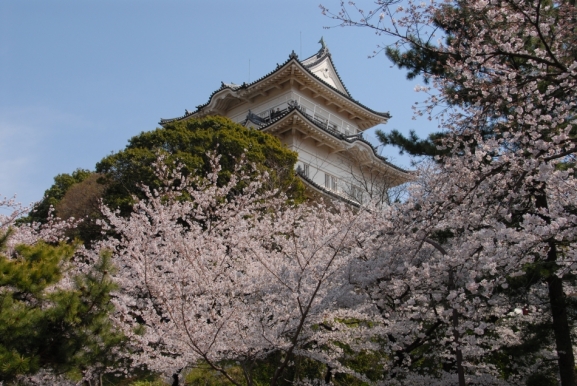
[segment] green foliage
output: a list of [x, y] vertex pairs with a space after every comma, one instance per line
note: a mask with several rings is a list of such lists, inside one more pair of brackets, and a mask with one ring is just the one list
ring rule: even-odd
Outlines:
[[85, 219], [75, 229], [68, 231], [67, 236], [71, 238], [79, 238], [87, 244], [101, 237], [101, 228], [95, 223], [100, 217], [98, 204], [101, 198], [111, 208], [119, 208], [124, 215], [130, 212], [134, 203], [134, 198], [144, 197], [139, 185], [144, 184], [153, 189], [160, 186], [153, 165], [161, 152], [166, 155], [168, 163], [177, 162], [183, 165], [184, 174], [197, 173], [204, 176], [209, 169], [207, 153], [213, 150], [222, 155], [221, 162], [222, 169], [219, 176], [223, 183], [229, 179], [238, 159], [243, 155], [261, 171], [267, 171], [271, 177], [270, 184], [266, 189], [278, 189], [286, 193], [293, 202], [298, 203], [304, 201], [304, 186], [294, 173], [294, 166], [297, 160], [297, 153], [289, 150], [274, 136], [256, 130], [248, 129], [223, 117], [209, 117], [199, 120], [193, 119], [182, 122], [176, 122], [149, 132], [144, 132], [132, 138], [125, 149], [102, 159], [96, 166], [97, 173], [79, 169], [70, 174], [60, 174], [54, 178], [54, 184], [45, 192], [45, 196], [27, 217], [20, 220], [22, 222], [46, 222], [51, 206], [55, 208], [57, 216], [65, 219], [72, 217]]
[[132, 383], [130, 383], [130, 386], [168, 386], [168, 384], [160, 380], [156, 380], [152, 381], [136, 381]]
[[[188, 386], [220, 386], [231, 385], [233, 384], [221, 374], [215, 370], [206, 366], [200, 366], [194, 367], [187, 371], [184, 377], [184, 384]], [[234, 368], [228, 368], [232, 376], [237, 376], [234, 378], [242, 379], [242, 371], [238, 365]]]
[[438, 51], [430, 42], [421, 42], [420, 46], [416, 44], [411, 44], [409, 49], [403, 52], [399, 48], [387, 47], [385, 51], [386, 56], [401, 69], [407, 69], [407, 79], [412, 80], [421, 75], [423, 76], [425, 84], [429, 84], [429, 76], [434, 75], [439, 76], [444, 74], [444, 66], [447, 60], [447, 54]]
[[416, 135], [415, 131], [411, 130], [407, 138], [403, 134], [396, 130], [392, 130], [390, 133], [386, 133], [378, 129], [376, 133], [380, 142], [385, 145], [390, 145], [400, 148], [399, 153], [402, 154], [407, 153], [414, 156], [433, 156], [445, 154], [447, 152], [437, 149], [437, 145], [440, 145], [440, 141], [443, 137], [443, 133], [430, 133], [427, 139], [421, 139]]
[[54, 183], [44, 194], [44, 198], [38, 203], [35, 206], [28, 216], [22, 220], [26, 222], [33, 222], [45, 223], [49, 215], [50, 207], [55, 207], [61, 201], [68, 190], [74, 185], [83, 181], [93, 173], [88, 170], [82, 169], [78, 169], [70, 174], [65, 173], [57, 175], [54, 179]]
[[[363, 374], [371, 381], [376, 381], [382, 378], [382, 374], [383, 362], [385, 358], [384, 354], [380, 352], [364, 350], [359, 352], [352, 351], [347, 345], [343, 347], [345, 355], [341, 362], [344, 365], [359, 374]], [[371, 383], [364, 382], [349, 374], [339, 373], [334, 376], [333, 381], [334, 384], [343, 386], [348, 385], [368, 385]]]
[[[227, 373], [237, 382], [244, 385], [246, 382], [245, 374], [249, 376], [255, 386], [263, 386], [269, 384], [279, 364], [283, 354], [277, 352], [262, 360], [243, 362], [220, 363], [219, 365], [226, 369]], [[326, 372], [326, 366], [316, 361], [300, 356], [293, 356], [292, 365], [288, 368], [283, 377], [279, 382], [280, 385], [292, 385], [296, 380], [309, 379], [323, 379]], [[232, 385], [232, 383], [223, 375], [204, 363], [198, 363], [184, 374], [184, 384], [191, 386], [211, 386]]]
[[222, 156], [220, 163], [222, 167], [219, 177], [223, 183], [229, 178], [239, 157], [244, 153], [249, 161], [256, 164], [259, 169], [269, 172], [272, 178], [270, 188], [278, 188], [287, 192], [290, 198], [297, 202], [304, 200], [304, 186], [295, 176], [294, 169], [298, 154], [289, 150], [276, 138], [268, 134], [246, 128], [223, 117], [208, 117], [201, 119], [193, 119], [176, 122], [149, 132], [144, 132], [132, 138], [125, 150], [106, 157], [96, 165], [97, 172], [105, 174], [104, 180], [110, 185], [104, 197], [105, 203], [114, 208], [120, 208], [122, 213], [127, 213], [131, 210], [135, 197], [143, 197], [139, 185], [144, 184], [152, 188], [160, 186], [153, 165], [160, 153], [166, 154], [168, 163], [177, 161], [183, 165], [184, 174], [197, 173], [204, 176], [209, 170], [207, 152], [215, 151]]
[[[450, 155], [451, 149], [444, 147], [438, 148], [443, 145], [443, 140], [447, 135], [442, 132], [438, 132], [430, 133], [426, 139], [422, 139], [416, 134], [414, 130], [410, 130], [408, 136], [404, 135], [397, 130], [393, 129], [388, 133], [377, 129], [376, 134], [380, 142], [384, 145], [390, 145], [399, 148], [400, 155], [407, 153], [413, 156], [425, 156], [430, 157]], [[479, 129], [483, 138], [494, 137], [496, 134], [493, 127], [486, 127]], [[470, 136], [470, 149], [474, 152], [477, 142], [474, 136]]]
[[[304, 379], [326, 381], [328, 376], [333, 385], [351, 385], [364, 386], [370, 384], [362, 381], [352, 375], [343, 373], [335, 373], [329, 370], [326, 365], [318, 361], [301, 356], [293, 355], [290, 365], [280, 381], [280, 385], [291, 385], [298, 381]], [[248, 363], [240, 362], [220, 363], [234, 380], [244, 385], [246, 381], [244, 373], [249, 374], [253, 384], [259, 386], [269, 384], [284, 354], [276, 352], [265, 359]], [[338, 346], [344, 351], [341, 363], [358, 374], [362, 374], [372, 382], [382, 379], [382, 372], [383, 362], [386, 358], [385, 353], [365, 350], [360, 352], [353, 351], [349, 346], [343, 344]], [[222, 374], [203, 363], [198, 363], [184, 374], [184, 385], [199, 386], [233, 385]]]
[[[103, 256], [88, 274], [73, 276], [71, 285], [63, 285], [62, 281], [68, 269], [75, 247], [66, 244], [52, 245], [41, 242], [34, 245], [23, 245], [16, 247], [13, 256], [0, 255], [0, 381], [11, 381], [19, 374], [33, 374], [44, 367], [60, 373], [70, 372], [88, 365], [100, 363], [105, 364], [114, 359], [110, 354], [111, 348], [121, 343], [122, 337], [112, 329], [108, 316], [112, 308], [110, 301], [110, 292], [115, 288], [108, 275], [112, 268], [109, 256]], [[5, 243], [0, 247], [5, 251]]]

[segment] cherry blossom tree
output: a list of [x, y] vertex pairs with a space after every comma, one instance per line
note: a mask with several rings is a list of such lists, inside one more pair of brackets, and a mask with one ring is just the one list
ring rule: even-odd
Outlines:
[[[211, 156], [212, 171], [207, 176], [187, 178], [160, 162], [156, 165], [163, 188], [153, 191], [143, 186], [147, 198], [139, 201], [128, 219], [104, 207], [106, 227], [116, 235], [99, 244], [99, 250], [111, 250], [118, 269], [116, 280], [120, 289], [114, 302], [117, 310], [116, 322], [138, 349], [132, 357], [135, 365], [143, 364], [154, 370], [170, 374], [177, 370], [201, 361], [207, 364], [234, 384], [253, 384], [252, 371], [256, 362], [277, 353], [279, 360], [270, 381], [271, 385], [279, 384], [295, 356], [306, 356], [329, 366], [333, 372], [353, 372], [339, 363], [339, 342], [365, 341], [364, 347], [371, 347], [371, 336], [383, 333], [373, 317], [381, 317], [367, 297], [357, 294], [349, 279], [351, 264], [364, 253], [364, 247], [377, 238], [369, 220], [376, 215], [369, 211], [356, 211], [337, 205], [330, 211], [320, 206], [288, 206], [285, 195], [261, 189], [266, 182], [266, 174], [256, 178], [244, 160], [239, 160], [235, 172], [223, 186], [219, 185], [219, 157]], [[245, 380], [236, 379], [226, 366], [227, 361], [237, 361], [242, 368]], [[347, 327], [346, 320], [356, 320], [355, 328]]]
[[[548, 316], [531, 302], [531, 315], [517, 315], [514, 310], [526, 304], [515, 304], [505, 291], [510, 279], [504, 273], [522, 273], [526, 263], [534, 261], [533, 253], [538, 241], [493, 219], [502, 208], [481, 206], [477, 212], [471, 204], [452, 208], [445, 195], [454, 182], [437, 172], [423, 180], [421, 186], [413, 187], [412, 197], [404, 205], [395, 208], [387, 216], [391, 225], [382, 222], [377, 224], [388, 237], [369, 259], [362, 261], [363, 267], [355, 267], [357, 285], [367, 290], [383, 314], [388, 348], [393, 360], [385, 366], [386, 376], [405, 382], [418, 374], [422, 383], [427, 384], [438, 378], [465, 382], [465, 374], [472, 384], [501, 384], [501, 371], [492, 360], [505, 346], [519, 343], [522, 335], [518, 328], [525, 322], [535, 322]], [[552, 357], [554, 353], [540, 352], [537, 357], [527, 358], [526, 368], [514, 370], [507, 380], [509, 384], [524, 383], [536, 364]], [[452, 223], [456, 218], [460, 226]], [[441, 202], [445, 208], [439, 208]]]
[[[398, 256], [398, 266], [404, 267], [399, 276], [398, 302], [405, 311], [417, 304], [425, 305], [430, 315], [438, 312], [433, 293], [444, 285], [445, 291], [437, 294], [449, 307], [442, 325], [451, 326], [452, 336], [445, 335], [453, 348], [460, 385], [483, 365], [489, 365], [486, 359], [520, 339], [514, 328], [522, 319], [510, 315], [517, 307], [526, 308], [535, 321], [550, 319], [554, 338], [552, 357], [557, 359], [561, 385], [576, 385], [572, 322], [567, 313], [571, 295], [575, 294], [573, 280], [576, 267], [576, 187], [574, 167], [577, 137], [575, 125], [576, 47], [576, 9], [573, 1], [483, 1], [405, 2], [377, 1], [368, 12], [354, 2], [342, 3], [338, 13], [322, 10], [345, 25], [366, 27], [394, 39], [392, 47], [400, 50], [399, 55], [418, 53], [422, 62], [419, 68], [428, 78], [430, 85], [418, 87], [430, 96], [417, 113], [437, 117], [444, 132], [436, 169], [413, 193], [398, 218], [407, 217], [405, 226], [397, 225], [392, 234], [407, 239], [404, 248], [414, 254], [382, 253], [387, 269], [392, 269], [391, 257]], [[526, 303], [520, 304], [506, 294], [508, 285], [521, 277], [527, 278]], [[396, 282], [393, 273], [384, 272], [374, 280], [382, 287], [381, 296], [386, 297], [388, 284]], [[433, 316], [429, 322], [416, 327], [404, 349], [435, 325]], [[550, 359], [544, 351], [530, 366]], [[426, 239], [436, 240], [444, 252], [427, 243]], [[549, 304], [534, 304], [544, 293]], [[422, 285], [421, 297], [414, 291]], [[538, 271], [537, 279], [528, 277]], [[497, 370], [487, 368], [489, 375]]]

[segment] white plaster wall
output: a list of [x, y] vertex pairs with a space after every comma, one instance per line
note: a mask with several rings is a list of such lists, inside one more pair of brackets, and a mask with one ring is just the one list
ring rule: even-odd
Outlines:
[[251, 103], [244, 103], [235, 107], [226, 113], [226, 116], [235, 122], [243, 122], [247, 115], [249, 108], [254, 114], [265, 113], [275, 108], [285, 109], [289, 100], [294, 100], [301, 105], [306, 113], [312, 116], [317, 116], [328, 121], [332, 124], [336, 126], [341, 133], [349, 135], [357, 134], [360, 131], [357, 125], [353, 121], [339, 113], [334, 106], [327, 107], [314, 100], [311, 95], [294, 90], [281, 90], [271, 93], [265, 97], [261, 96], [256, 99]]
[[311, 138], [303, 139], [298, 133], [294, 136], [290, 135], [286, 135], [280, 140], [290, 149], [298, 153], [298, 161], [296, 167], [300, 166], [304, 170], [304, 164], [309, 164], [309, 178], [319, 185], [330, 189], [330, 186], [325, 186], [325, 175], [328, 174], [338, 179], [338, 187], [336, 193], [340, 193], [344, 195], [350, 194], [351, 190], [351, 183], [360, 177], [358, 167], [343, 153], [331, 153], [332, 149], [324, 145], [318, 146], [318, 142]]

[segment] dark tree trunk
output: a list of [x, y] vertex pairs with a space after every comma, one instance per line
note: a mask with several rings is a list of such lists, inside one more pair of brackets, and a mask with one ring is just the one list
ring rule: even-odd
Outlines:
[[[547, 280], [548, 286], [548, 293], [551, 310], [556, 347], [557, 352], [560, 377], [562, 386], [577, 386], [575, 370], [575, 361], [567, 313], [567, 308], [562, 280], [553, 273]], [[548, 259], [553, 256], [556, 258], [556, 246], [551, 242]]]
[[330, 384], [332, 377], [332, 368], [329, 366], [327, 366], [327, 371], [324, 379], [325, 383], [326, 384]]
[[[575, 372], [575, 359], [573, 353], [573, 348], [569, 324], [567, 314], [567, 306], [563, 289], [563, 281], [554, 273], [552, 268], [550, 275], [547, 279], [549, 302], [550, 302], [556, 348], [558, 359], [559, 372], [562, 386], [577, 386], [577, 380]], [[549, 249], [546, 261], [553, 267], [557, 259], [557, 249], [554, 240], [548, 243]], [[547, 198], [542, 190], [540, 194], [536, 194], [536, 207], [542, 209], [548, 209]], [[551, 223], [548, 216], [543, 218], [547, 223]]]
[[[462, 352], [460, 348], [460, 335], [458, 331], [458, 327], [459, 323], [458, 318], [458, 312], [455, 308], [452, 311], [452, 322], [454, 341], [456, 345], [455, 352], [455, 357], [457, 369], [458, 378], [459, 386], [466, 386], [465, 378], [464, 373], [464, 369], [462, 364], [463, 360]], [[454, 280], [454, 272], [452, 268], [449, 272], [449, 281], [448, 286], [449, 290], [453, 290], [456, 288]]]

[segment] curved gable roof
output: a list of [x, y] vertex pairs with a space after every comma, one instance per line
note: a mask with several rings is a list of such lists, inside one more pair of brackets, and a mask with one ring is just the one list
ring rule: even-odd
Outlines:
[[[221, 87], [213, 92], [206, 103], [196, 106], [196, 110], [192, 112], [185, 110], [185, 114], [179, 117], [167, 119], [160, 119], [160, 125], [189, 118], [201, 112], [204, 107], [209, 106], [215, 95], [227, 90], [234, 93], [250, 89], [266, 79], [287, 69], [293, 63], [297, 65], [304, 71], [313, 77], [331, 90], [355, 105], [368, 112], [388, 120], [392, 116], [387, 112], [378, 112], [369, 108], [351, 97], [335, 67], [328, 49], [324, 46], [314, 55], [302, 61], [298, 61], [298, 56], [293, 50], [288, 59], [283, 64], [277, 64], [276, 69], [248, 84], [244, 83], [241, 85], [221, 83]], [[324, 62], [330, 64], [330, 69], [333, 70], [338, 82], [336, 84], [342, 86], [342, 90], [329, 83], [311, 71], [312, 70]]]
[[340, 91], [345, 93], [349, 98], [353, 98], [352, 97], [341, 78], [332, 59], [329, 49], [323, 45], [319, 51], [315, 54], [310, 57], [303, 60], [300, 62], [316, 76], [320, 79], [324, 81], [321, 77], [316, 74], [315, 68], [317, 68], [324, 63], [329, 65], [330, 71], [334, 76], [337, 87], [332, 86]]

